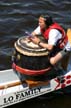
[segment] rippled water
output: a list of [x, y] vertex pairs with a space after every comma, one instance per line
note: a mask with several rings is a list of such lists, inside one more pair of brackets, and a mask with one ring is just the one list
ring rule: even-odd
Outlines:
[[[62, 25], [65, 30], [68, 30], [66, 29], [71, 28], [71, 0], [35, 0], [37, 1], [31, 0], [0, 0], [0, 70], [7, 69], [11, 68], [11, 56], [14, 46], [14, 42], [20, 37], [25, 35], [25, 32], [26, 30], [30, 32], [34, 30], [34, 29], [37, 25], [37, 20], [39, 15], [42, 14], [49, 14], [53, 17], [54, 21], [56, 21], [61, 25]], [[29, 101], [29, 103], [28, 105], [30, 106], [26, 106], [24, 107], [34, 106], [38, 108], [38, 107], [45, 108], [52, 108], [55, 103], [60, 105], [64, 107], [60, 107], [63, 108], [67, 108], [67, 106], [71, 107], [70, 101], [70, 97], [64, 95], [64, 97], [54, 99], [54, 100], [55, 101], [49, 100], [50, 102], [43, 100], [43, 102], [37, 102], [37, 104], [35, 104], [36, 102]], [[26, 105], [28, 102], [25, 103], [23, 105]], [[64, 98], [69, 98], [68, 100]], [[63, 101], [60, 101], [61, 100]], [[40, 104], [41, 103], [43, 104]]]

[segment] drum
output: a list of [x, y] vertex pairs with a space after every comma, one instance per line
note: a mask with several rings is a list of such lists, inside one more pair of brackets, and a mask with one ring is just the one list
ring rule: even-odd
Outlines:
[[13, 58], [13, 67], [17, 72], [18, 73], [19, 73], [21, 77], [20, 78], [22, 78], [24, 76], [26, 76], [26, 78], [30, 78], [39, 79], [41, 77], [41, 79], [43, 79], [42, 77], [45, 76], [45, 75], [51, 68], [49, 64], [48, 55], [49, 55], [49, 51], [45, 48], [43, 48], [35, 44], [29, 40], [30, 39], [25, 36], [24, 36], [20, 38], [16, 41], [14, 47], [15, 45], [15, 50], [13, 56], [14, 60]]

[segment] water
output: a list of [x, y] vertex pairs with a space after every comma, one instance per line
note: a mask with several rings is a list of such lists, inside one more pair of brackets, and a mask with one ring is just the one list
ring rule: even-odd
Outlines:
[[[50, 14], [53, 18], [53, 20], [57, 22], [66, 30], [69, 28], [71, 28], [71, 0], [35, 0], [37, 1], [31, 0], [0, 0], [0, 70], [6, 69], [10, 69], [11, 67], [11, 57], [14, 46], [14, 42], [20, 37], [25, 35], [25, 31], [29, 31], [30, 32], [34, 30], [34, 29], [37, 25], [37, 21], [40, 14]], [[30, 106], [31, 108], [33, 107], [49, 108], [54, 107], [54, 108], [58, 107], [64, 108], [71, 107], [70, 99], [71, 99], [70, 95], [64, 95], [60, 96], [55, 96], [55, 98], [49, 100], [47, 99], [43, 99], [43, 101], [35, 100], [26, 101], [26, 102], [19, 104], [25, 106], [27, 108]]]

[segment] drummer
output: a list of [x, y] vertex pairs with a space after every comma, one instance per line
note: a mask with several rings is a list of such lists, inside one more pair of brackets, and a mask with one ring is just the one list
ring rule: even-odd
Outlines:
[[[49, 61], [52, 66], [54, 66], [56, 64], [64, 57], [71, 51], [71, 47], [69, 41], [68, 43], [68, 38], [64, 30], [58, 23], [54, 22], [51, 16], [47, 15], [41, 15], [38, 20], [38, 26], [32, 33], [32, 34], [34, 37], [35, 38], [31, 38], [31, 41], [35, 43], [36, 44], [37, 44], [42, 47], [45, 48], [47, 48], [50, 52], [50, 57]], [[40, 40], [39, 35], [41, 34], [47, 42], [42, 42], [44, 41]]]

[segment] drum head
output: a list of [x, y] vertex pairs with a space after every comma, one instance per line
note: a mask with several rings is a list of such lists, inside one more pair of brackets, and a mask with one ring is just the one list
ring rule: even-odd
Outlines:
[[35, 44], [31, 41], [25, 36], [24, 36], [20, 38], [15, 42], [15, 47], [17, 51], [24, 55], [31, 56], [43, 56], [48, 55], [48, 50], [45, 48], [43, 48], [39, 46], [36, 44]]

